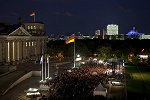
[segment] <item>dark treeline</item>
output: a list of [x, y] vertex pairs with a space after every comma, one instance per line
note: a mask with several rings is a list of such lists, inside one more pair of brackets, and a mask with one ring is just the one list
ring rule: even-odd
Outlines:
[[[141, 51], [144, 47], [144, 52], [149, 52], [150, 48], [149, 44], [150, 42], [150, 40], [140, 40], [136, 39], [120, 40], [104, 40], [96, 39], [90, 40], [92, 39], [88, 40], [90, 39], [84, 40], [77, 40], [77, 38], [75, 42], [76, 48], [76, 54], [80, 53], [78, 54], [85, 56], [90, 56], [92, 54], [97, 53], [98, 55], [99, 51], [99, 48], [104, 46], [105, 47], [110, 47], [111, 49], [111, 51], [122, 51], [122, 52], [126, 51], [130, 51], [130, 49], [134, 49], [134, 54], [136, 55], [142, 52]], [[50, 55], [54, 55], [58, 53], [62, 53], [65, 56], [72, 56], [73, 54], [73, 49], [74, 43], [67, 44], [66, 45], [64, 40], [58, 40], [54, 41], [50, 41], [47, 43], [47, 47], [48, 47], [47, 51]]]

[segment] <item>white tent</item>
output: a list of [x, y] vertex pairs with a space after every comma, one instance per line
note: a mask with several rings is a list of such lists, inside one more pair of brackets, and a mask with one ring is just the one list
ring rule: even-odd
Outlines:
[[96, 95], [101, 95], [105, 97], [106, 97], [107, 91], [107, 89], [103, 87], [101, 83], [94, 89], [93, 93], [94, 97]]

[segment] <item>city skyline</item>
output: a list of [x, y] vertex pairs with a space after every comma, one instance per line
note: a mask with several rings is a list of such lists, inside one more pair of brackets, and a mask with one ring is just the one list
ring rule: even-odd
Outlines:
[[45, 23], [45, 27], [47, 35], [48, 34], [60, 34], [58, 33], [66, 34], [80, 32], [84, 34], [94, 34], [96, 30], [101, 29], [99, 30], [106, 29], [107, 24], [117, 24], [119, 27], [119, 34], [126, 34], [134, 27], [136, 27], [138, 31], [144, 33], [149, 34], [150, 30], [149, 29], [149, 25], [150, 21], [149, 19], [150, 15], [149, 6], [150, 1], [143, 1], [139, 0], [135, 2], [136, 1], [128, 1], [130, 0], [123, 1], [115, 0], [117, 1], [107, 0], [108, 1], [102, 0], [91, 0], [93, 1], [81, 0], [76, 1], [74, 0], [23, 0], [9, 1], [1, 0], [0, 8], [0, 22], [13, 23], [17, 23], [17, 18], [21, 17], [23, 21], [23, 23], [28, 22], [32, 22], [34, 18], [29, 15], [34, 11], [36, 15], [36, 21], [41, 21]]

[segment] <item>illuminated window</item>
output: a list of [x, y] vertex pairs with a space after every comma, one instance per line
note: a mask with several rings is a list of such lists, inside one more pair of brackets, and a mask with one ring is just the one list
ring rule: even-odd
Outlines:
[[33, 26], [31, 26], [31, 29], [33, 29]]
[[30, 26], [28, 26], [28, 29], [30, 29]]
[[34, 42], [32, 42], [32, 47], [34, 44]]
[[27, 47], [27, 43], [26, 41], [26, 45]]
[[36, 26], [34, 26], [34, 29], [36, 29]]
[[31, 46], [30, 42], [29, 41], [29, 46]]

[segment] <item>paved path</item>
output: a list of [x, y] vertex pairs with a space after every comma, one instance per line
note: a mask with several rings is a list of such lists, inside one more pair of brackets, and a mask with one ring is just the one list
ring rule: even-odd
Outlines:
[[30, 99], [26, 97], [26, 95], [25, 90], [26, 90], [31, 87], [34, 88], [38, 88], [39, 87], [39, 83], [40, 77], [32, 77], [28, 79], [27, 79], [19, 84], [14, 88], [13, 88], [7, 93], [3, 96], [0, 97], [0, 100], [28, 100]]
[[24, 71], [15, 71], [13, 72], [8, 74], [2, 77], [0, 77], [0, 82], [1, 80], [0, 85], [0, 95], [2, 95], [6, 89], [10, 86], [18, 79], [24, 75], [25, 75], [26, 72]]

